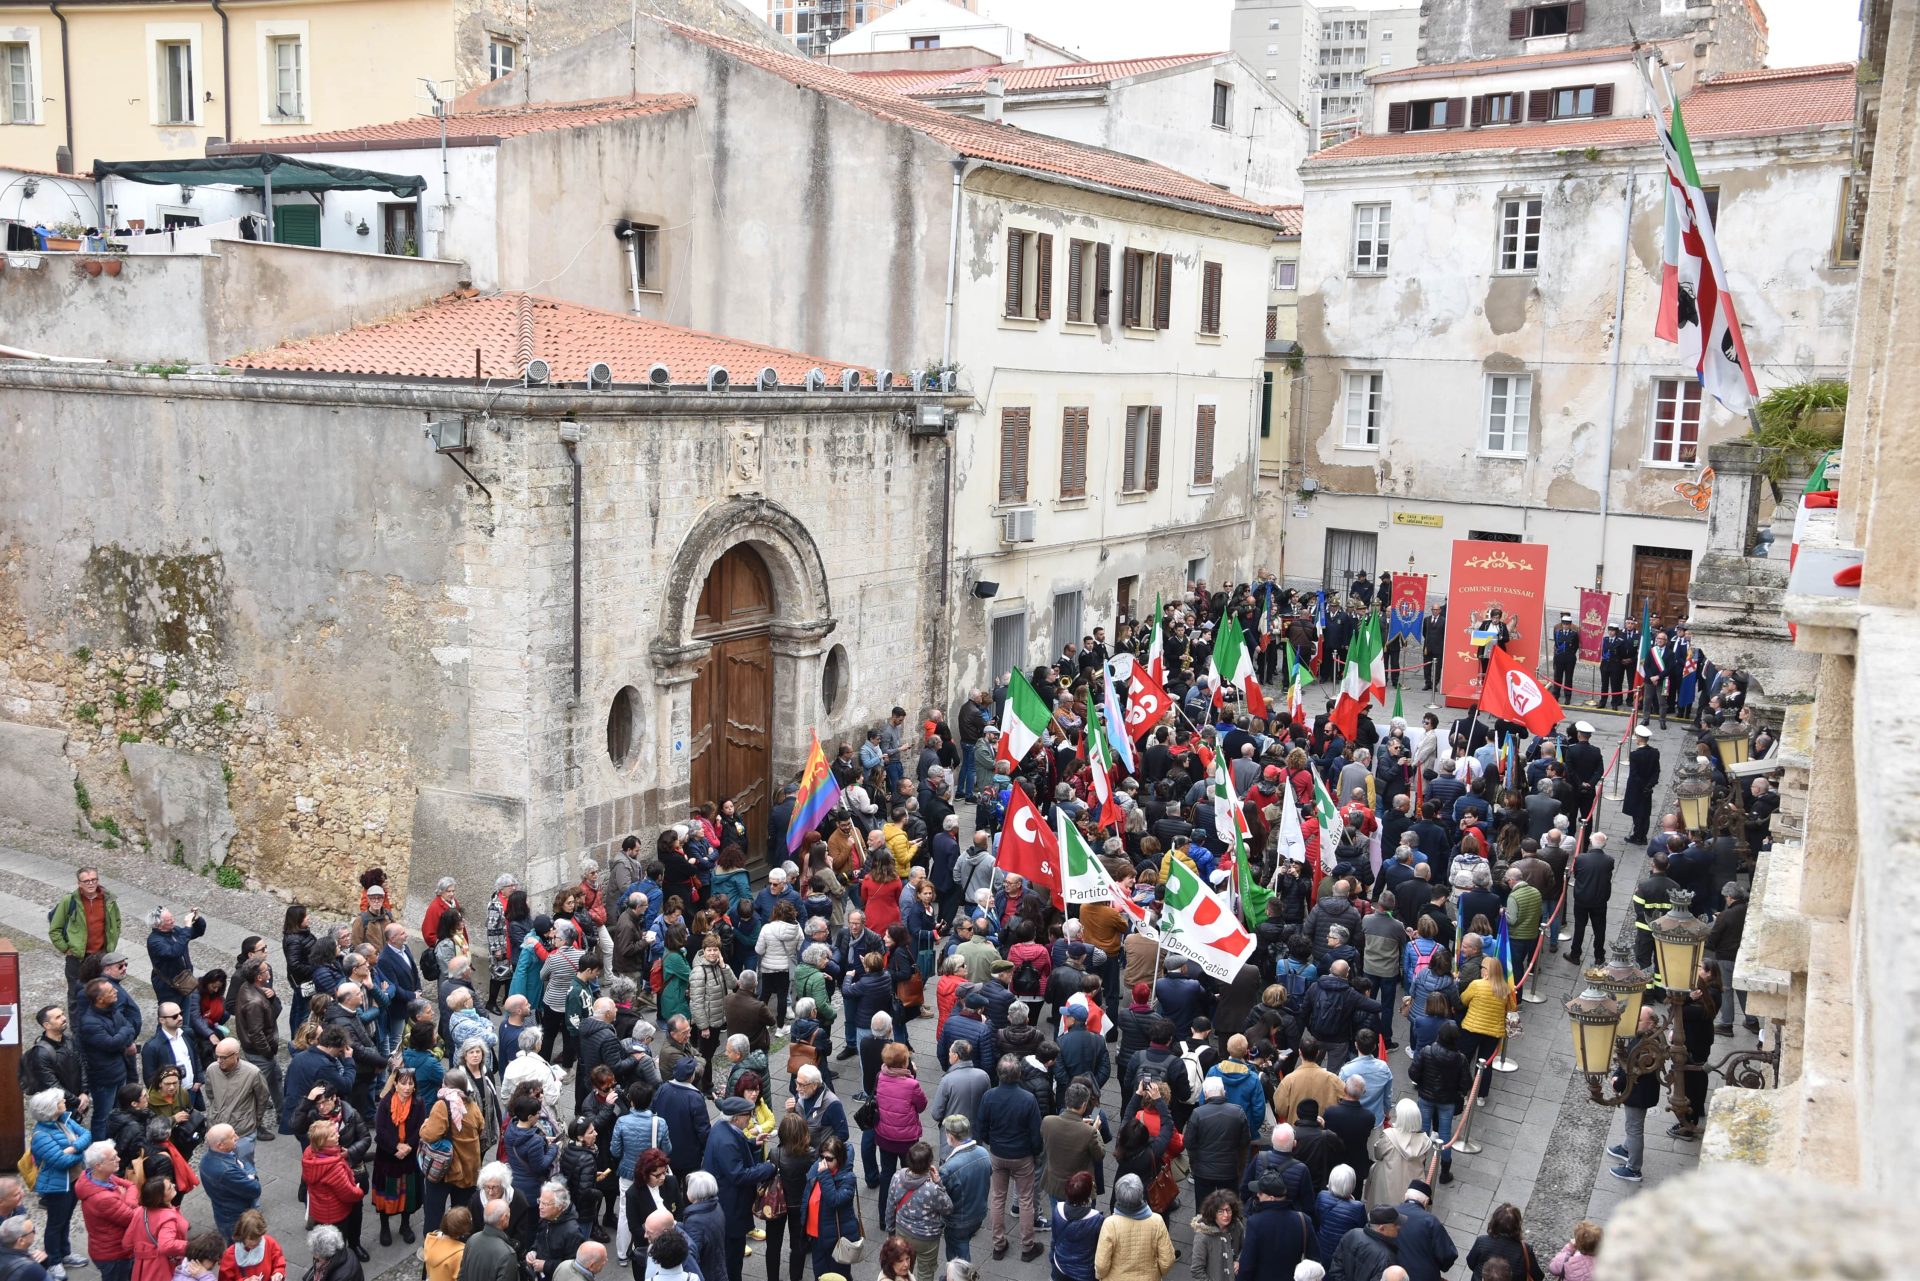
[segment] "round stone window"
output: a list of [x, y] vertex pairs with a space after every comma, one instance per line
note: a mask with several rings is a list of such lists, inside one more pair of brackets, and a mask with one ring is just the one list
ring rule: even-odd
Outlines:
[[844, 645], [836, 644], [828, 651], [823, 668], [821, 682], [821, 694], [823, 707], [828, 716], [838, 716], [847, 705], [850, 689], [850, 665]]
[[638, 728], [640, 712], [640, 696], [633, 686], [622, 687], [613, 699], [607, 721], [607, 749], [610, 760], [615, 767], [624, 767], [631, 761], [638, 744]]

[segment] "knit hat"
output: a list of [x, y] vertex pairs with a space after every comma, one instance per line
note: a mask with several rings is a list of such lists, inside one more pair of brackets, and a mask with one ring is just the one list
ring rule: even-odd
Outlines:
[[1400, 1216], [1394, 1207], [1386, 1205], [1375, 1205], [1369, 1211], [1368, 1222], [1373, 1225], [1384, 1225], [1397, 1223]]
[[1407, 1190], [1408, 1199], [1418, 1199], [1422, 1205], [1430, 1203], [1432, 1192], [1431, 1186], [1425, 1179], [1415, 1179], [1410, 1181]]
[[673, 1074], [675, 1080], [684, 1082], [692, 1079], [698, 1071], [699, 1063], [693, 1055], [686, 1055], [677, 1060], [674, 1065]]

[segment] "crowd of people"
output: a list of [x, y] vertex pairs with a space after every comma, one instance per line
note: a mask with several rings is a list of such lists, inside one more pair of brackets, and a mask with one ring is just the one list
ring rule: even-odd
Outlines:
[[[196, 965], [205, 919], [158, 909], [147, 918], [152, 1009], [129, 990], [118, 905], [90, 867], [49, 915], [49, 937], [65, 958], [70, 1000], [38, 1010], [39, 1038], [22, 1060], [30, 1133], [31, 1181], [0, 1180], [0, 1281], [60, 1281], [90, 1265], [106, 1280], [286, 1281], [278, 1230], [306, 1232], [314, 1281], [360, 1281], [370, 1204], [382, 1245], [417, 1242], [430, 1281], [586, 1281], [615, 1266], [651, 1281], [741, 1281], [748, 1257], [762, 1255], [768, 1281], [822, 1280], [969, 1281], [978, 1237], [994, 1258], [1047, 1256], [1053, 1281], [1161, 1281], [1175, 1265], [1174, 1216], [1189, 1220], [1197, 1280], [1440, 1281], [1458, 1252], [1433, 1207], [1452, 1177], [1452, 1136], [1470, 1097], [1484, 1098], [1526, 975], [1554, 952], [1600, 960], [1615, 863], [1604, 836], [1586, 826], [1606, 767], [1588, 724], [1513, 739], [1479, 721], [1362, 724], [1348, 743], [1329, 714], [1272, 722], [1199, 704], [1212, 628], [1226, 613], [1262, 607], [1248, 587], [1172, 607], [1163, 632], [1169, 690], [1184, 706], [1142, 737], [1135, 769], [1116, 778], [1121, 823], [1100, 828], [1081, 736], [1111, 652], [1101, 630], [1031, 678], [1055, 718], [1024, 761], [995, 754], [1002, 694], [975, 690], [949, 726], [937, 710], [910, 726], [903, 708], [834, 759], [843, 805], [792, 842], [793, 788], [754, 833], [730, 803], [707, 805], [538, 900], [506, 873], [472, 906], [452, 877], [406, 920], [375, 868], [350, 919], [324, 923], [300, 903], [287, 907], [279, 945], [250, 936], [230, 965]], [[1162, 948], [1115, 903], [1061, 910], [1049, 890], [997, 865], [999, 830], [1014, 784], [1083, 832], [1123, 896], [1156, 921], [1172, 863], [1213, 881], [1227, 874], [1209, 760], [1231, 761], [1258, 880], [1273, 889], [1251, 958], [1225, 983]], [[1641, 931], [1681, 887], [1716, 921], [1709, 962], [1694, 990], [1707, 1048], [1734, 1016], [1729, 970], [1745, 909], [1729, 850], [1664, 815], [1633, 904]], [[1586, 1223], [1543, 1264], [1514, 1205], [1501, 1204], [1465, 1260], [1475, 1281], [1590, 1276], [1600, 1229]], [[1291, 789], [1316, 852], [1315, 779], [1340, 801], [1328, 861], [1280, 858], [1281, 790]], [[263, 1206], [255, 1150], [286, 1136], [300, 1147], [299, 1206]], [[1640, 1135], [1660, 1088], [1639, 1082], [1615, 1176], [1638, 1180]], [[1640, 737], [1627, 809], [1647, 828], [1660, 762]], [[929, 1020], [934, 1062], [917, 1062], [908, 1031]], [[206, 1190], [206, 1222], [190, 1222], [179, 1207], [195, 1186]], [[84, 1255], [69, 1237], [76, 1209], [87, 1228]], [[755, 889], [749, 858], [765, 851], [770, 867]], [[1406, 1054], [1408, 1087], [1397, 1088], [1392, 1053]], [[21, 1212], [31, 1190], [44, 1226]]]

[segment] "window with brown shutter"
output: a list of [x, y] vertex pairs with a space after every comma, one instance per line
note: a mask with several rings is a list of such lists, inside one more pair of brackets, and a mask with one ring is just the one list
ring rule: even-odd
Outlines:
[[1086, 260], [1090, 246], [1089, 242], [1070, 239], [1067, 252], [1067, 274], [1065, 319], [1071, 322], [1084, 322], [1088, 320], [1085, 291], [1086, 279]]
[[1124, 434], [1122, 478], [1121, 489], [1123, 493], [1139, 492], [1145, 487], [1139, 472], [1147, 412], [1146, 407], [1130, 406], [1126, 411]]
[[1089, 435], [1090, 413], [1088, 407], [1068, 407], [1063, 410], [1061, 443], [1060, 498], [1079, 498], [1086, 496], [1088, 439]]
[[1573, 0], [1567, 6], [1566, 31], [1570, 34], [1584, 31], [1585, 7], [1584, 0]]
[[1123, 251], [1121, 322], [1123, 326], [1138, 327], [1141, 323], [1141, 300], [1143, 265], [1141, 252], [1129, 249]]
[[1036, 251], [1036, 281], [1034, 314], [1037, 319], [1049, 319], [1051, 315], [1052, 257], [1053, 236], [1047, 233], [1040, 233], [1035, 237]]
[[1003, 408], [1001, 426], [999, 500], [1004, 503], [1017, 503], [1026, 501], [1028, 489], [1030, 410], [1022, 408]]
[[1110, 318], [1111, 274], [1111, 252], [1109, 244], [1101, 243], [1096, 247], [1094, 299], [1094, 323], [1107, 324]]
[[1155, 254], [1155, 267], [1153, 329], [1166, 330], [1170, 328], [1171, 312], [1171, 293], [1173, 262], [1171, 254]]
[[1553, 90], [1533, 90], [1527, 96], [1526, 119], [1531, 122], [1547, 121], [1551, 118], [1553, 110]]
[[1004, 316], [1019, 317], [1024, 315], [1025, 287], [1024, 275], [1027, 238], [1028, 234], [1025, 230], [1009, 229], [1007, 236], [1007, 251], [1006, 284]]
[[1409, 111], [1409, 104], [1403, 102], [1391, 104], [1388, 109], [1388, 119], [1387, 128], [1389, 132], [1399, 133], [1408, 131]]
[[1203, 334], [1216, 335], [1220, 334], [1222, 303], [1222, 263], [1208, 261], [1203, 264], [1201, 323], [1200, 327]]
[[1530, 33], [1531, 13], [1526, 9], [1517, 9], [1510, 12], [1509, 17], [1509, 39], [1526, 39]]
[[1160, 459], [1162, 424], [1162, 409], [1156, 406], [1149, 409], [1145, 444], [1144, 489], [1148, 491], [1157, 490], [1160, 470]]
[[1597, 117], [1610, 116], [1613, 111], [1614, 85], [1609, 84], [1595, 86], [1594, 90], [1592, 114]]
[[1193, 485], [1204, 486], [1213, 484], [1216, 407], [1212, 405], [1199, 405], [1196, 412]]

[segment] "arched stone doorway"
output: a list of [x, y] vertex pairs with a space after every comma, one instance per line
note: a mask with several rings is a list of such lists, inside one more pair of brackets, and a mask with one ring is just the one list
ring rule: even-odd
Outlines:
[[750, 545], [739, 544], [725, 552], [709, 571], [697, 602], [692, 637], [711, 646], [697, 665], [690, 693], [689, 792], [694, 804], [732, 799], [747, 829], [749, 858], [763, 856], [765, 825], [770, 803], [773, 679], [771, 627], [776, 615], [772, 577], [763, 559]]
[[746, 815], [751, 861], [785, 858], [785, 851], [765, 850], [766, 819], [775, 789], [796, 775], [808, 749], [808, 730], [821, 722], [821, 671], [834, 625], [823, 558], [811, 533], [793, 513], [764, 498], [728, 500], [711, 508], [687, 532], [669, 570], [656, 639], [651, 644], [654, 681], [661, 695], [656, 705], [660, 814], [669, 819], [687, 813], [686, 806], [733, 796]]

